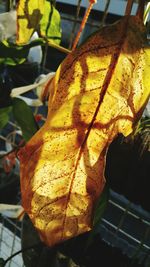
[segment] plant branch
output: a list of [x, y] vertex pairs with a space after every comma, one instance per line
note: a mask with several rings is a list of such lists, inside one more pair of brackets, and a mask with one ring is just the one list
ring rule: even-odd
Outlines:
[[111, 0], [107, 0], [107, 3], [106, 3], [103, 15], [102, 20], [100, 24], [100, 28], [104, 25], [107, 15], [110, 3]]
[[81, 6], [81, 1], [83, 0], [78, 0], [77, 8], [76, 12], [75, 19], [72, 29], [70, 40], [69, 48], [71, 48], [73, 44], [73, 40], [75, 35], [76, 26], [78, 21], [77, 21], [79, 17], [80, 10]]
[[79, 30], [75, 39], [74, 42], [72, 49], [72, 52], [76, 47], [80, 38], [82, 32], [84, 28], [90, 13], [93, 6], [96, 2], [96, 0], [89, 0], [89, 2], [90, 2], [88, 7], [87, 8], [84, 16], [80, 26]]
[[139, 3], [136, 15], [140, 18], [141, 18], [142, 22], [143, 20], [144, 12], [144, 8], [146, 1], [144, 0], [139, 0]]
[[129, 16], [131, 12], [133, 4], [133, 0], [128, 0], [125, 12], [125, 16]]
[[47, 40], [47, 42], [49, 46], [54, 48], [64, 53], [69, 54], [71, 51], [68, 49], [56, 44], [56, 43], [53, 42], [49, 40]]

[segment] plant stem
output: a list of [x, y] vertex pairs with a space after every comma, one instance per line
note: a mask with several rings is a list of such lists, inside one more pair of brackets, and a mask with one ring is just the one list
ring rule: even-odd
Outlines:
[[128, 0], [125, 12], [125, 16], [129, 16], [131, 12], [133, 4], [133, 0]]
[[76, 47], [80, 38], [82, 32], [85, 26], [86, 22], [88, 18], [92, 8], [94, 4], [95, 2], [96, 4], [96, 0], [94, 1], [95, 0], [90, 0], [89, 6], [87, 8], [84, 16], [80, 26], [79, 30], [75, 39], [74, 42], [72, 49], [72, 52]]
[[147, 1], [143, 0], [139, 0], [139, 1], [138, 9], [136, 14], [140, 19], [141, 17], [142, 22], [143, 21], [144, 11], [145, 2]]
[[73, 39], [75, 35], [75, 33], [77, 22], [78, 17], [79, 19], [79, 14], [81, 6], [81, 1], [83, 0], [78, 0], [77, 9], [75, 17], [75, 19], [72, 29], [70, 40], [69, 48], [71, 49], [73, 43]]
[[110, 3], [111, 0], [107, 0], [104, 11], [101, 23], [100, 24], [100, 28], [104, 25], [107, 15]]
[[43, 59], [42, 66], [41, 67], [42, 71], [44, 71], [46, 64], [47, 55], [48, 51], [48, 44], [46, 41], [44, 50]]
[[64, 53], [69, 54], [71, 51], [70, 50], [63, 47], [54, 43], [54, 42], [47, 40], [49, 46], [54, 48]]

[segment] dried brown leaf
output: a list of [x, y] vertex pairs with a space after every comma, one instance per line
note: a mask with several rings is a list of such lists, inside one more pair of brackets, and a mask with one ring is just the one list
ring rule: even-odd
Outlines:
[[131, 16], [125, 17], [115, 24], [105, 27], [100, 31], [91, 36], [82, 46], [67, 56], [58, 69], [54, 78], [50, 86], [49, 109], [47, 120], [43, 127], [37, 132], [20, 153], [21, 167], [21, 180], [22, 200], [24, 208], [29, 215], [33, 223], [38, 230], [43, 241], [51, 246], [62, 241], [90, 230], [92, 227], [93, 211], [98, 198], [103, 189], [105, 182], [104, 173], [106, 152], [109, 145], [119, 132], [126, 136], [132, 132], [134, 125], [138, 119], [147, 101], [149, 94], [149, 84], [148, 73], [150, 70], [150, 61], [149, 50], [145, 45], [146, 40], [145, 33], [145, 29], [140, 19]]

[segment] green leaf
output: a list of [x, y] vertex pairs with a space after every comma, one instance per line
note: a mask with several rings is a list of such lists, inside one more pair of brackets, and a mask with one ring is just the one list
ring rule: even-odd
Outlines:
[[61, 39], [61, 30], [60, 19], [60, 15], [58, 11], [57, 11], [53, 5], [53, 4], [48, 1], [46, 1], [45, 4], [45, 11], [43, 16], [40, 22], [40, 31], [42, 36], [47, 38], [47, 39], [52, 41], [58, 44], [60, 43]]
[[0, 258], [0, 267], [4, 267], [5, 265], [5, 260], [2, 258]]
[[38, 126], [34, 118], [31, 108], [21, 99], [17, 98], [13, 98], [13, 113], [14, 117], [18, 124], [21, 128], [23, 136], [26, 142], [27, 141], [35, 134], [38, 129]]
[[0, 129], [1, 129], [8, 123], [9, 117], [9, 113], [11, 112], [12, 108], [11, 106], [4, 108], [0, 108]]
[[22, 64], [26, 59], [28, 55], [29, 51], [29, 49], [38, 45], [42, 45], [46, 42], [42, 39], [40, 38], [38, 39], [33, 41], [28, 44], [24, 45], [17, 45], [13, 43], [9, 43], [9, 42], [5, 40], [1, 42], [0, 43], [0, 63], [4, 63], [8, 65], [12, 65]]
[[38, 29], [39, 23], [44, 13], [45, 0], [21, 0], [18, 2], [17, 11], [17, 38], [16, 42], [19, 44], [23, 44], [28, 42], [30, 39], [34, 31], [35, 31]]

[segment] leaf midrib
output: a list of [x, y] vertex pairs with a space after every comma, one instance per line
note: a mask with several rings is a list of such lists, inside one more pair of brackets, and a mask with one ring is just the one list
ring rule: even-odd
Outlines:
[[68, 197], [67, 197], [65, 210], [66, 210], [63, 222], [62, 229], [63, 229], [62, 234], [61, 240], [63, 240], [64, 230], [64, 228], [66, 220], [68, 206], [71, 194], [74, 181], [79, 162], [80, 161], [83, 150], [89, 135], [92, 128], [97, 115], [99, 111], [100, 107], [102, 103], [110, 83], [115, 69], [117, 65], [120, 54], [123, 46], [126, 39], [128, 29], [127, 25], [128, 26], [129, 17], [126, 17], [126, 21], [124, 22], [123, 33], [116, 49], [116, 56], [114, 57], [113, 58], [111, 65], [109, 65], [109, 68], [101, 90], [98, 104], [86, 134], [84, 139], [79, 150], [78, 156], [76, 161], [74, 170], [73, 175], [71, 179], [71, 181], [68, 192]]

